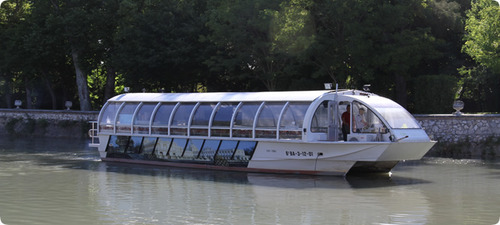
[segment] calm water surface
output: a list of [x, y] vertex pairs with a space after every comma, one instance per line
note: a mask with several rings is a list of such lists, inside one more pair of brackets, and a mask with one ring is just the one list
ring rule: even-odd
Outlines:
[[100, 162], [97, 152], [87, 147], [86, 141], [62, 139], [16, 139], [0, 138], [0, 218], [6, 225], [131, 224], [346, 224], [496, 224], [500, 216], [500, 161], [468, 160], [459, 160], [440, 158], [425, 158], [421, 161], [402, 162], [393, 171], [392, 176], [340, 177], [294, 176], [244, 173], [216, 172]]

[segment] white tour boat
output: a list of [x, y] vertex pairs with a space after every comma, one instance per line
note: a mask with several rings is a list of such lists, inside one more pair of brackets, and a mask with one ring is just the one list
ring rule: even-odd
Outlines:
[[103, 161], [108, 161], [209, 169], [256, 172], [314, 174], [323, 175], [346, 174], [352, 172], [388, 172], [400, 161], [421, 159], [435, 143], [429, 137], [409, 112], [392, 100], [367, 92], [356, 90], [322, 90], [315, 91], [185, 93], [129, 93], [116, 96], [108, 100], [102, 109], [90, 132], [92, 139], [91, 146], [97, 147]]

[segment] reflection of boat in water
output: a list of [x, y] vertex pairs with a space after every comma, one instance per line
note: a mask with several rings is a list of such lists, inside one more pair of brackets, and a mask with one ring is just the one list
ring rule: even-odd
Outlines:
[[[141, 217], [143, 212], [137, 212], [136, 209], [151, 209], [152, 215], [147, 214], [158, 221], [175, 224], [177, 218], [183, 218], [183, 224], [235, 224], [239, 223], [248, 224], [425, 224], [431, 214], [430, 204], [422, 191], [413, 184], [427, 182], [410, 178], [382, 176], [343, 177], [253, 173], [189, 169], [185, 168], [162, 168], [112, 163], [101, 163], [98, 170], [104, 173], [97, 173], [91, 178], [97, 195], [94, 200], [105, 209], [106, 214], [121, 215], [125, 209], [130, 216]], [[151, 224], [147, 220], [144, 224]]]
[[420, 159], [434, 144], [415, 120], [403, 107], [388, 99], [366, 92], [354, 90], [332, 91], [320, 91], [270, 92], [242, 93], [137, 93], [125, 94], [109, 99], [102, 109], [91, 135], [99, 138], [99, 143], [91, 143], [91, 146], [98, 147], [102, 160], [157, 165], [225, 170], [256, 172], [329, 175], [353, 172], [389, 172], [399, 161]]

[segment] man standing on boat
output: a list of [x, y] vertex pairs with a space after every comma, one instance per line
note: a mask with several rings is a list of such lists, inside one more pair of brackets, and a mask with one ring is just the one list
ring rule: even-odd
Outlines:
[[342, 121], [342, 129], [343, 137], [344, 141], [347, 141], [347, 134], [349, 134], [350, 126], [350, 107], [349, 103], [346, 107], [346, 111], [343, 113], [341, 117]]

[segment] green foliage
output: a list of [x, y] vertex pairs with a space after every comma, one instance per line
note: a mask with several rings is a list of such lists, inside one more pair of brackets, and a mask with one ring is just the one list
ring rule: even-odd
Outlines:
[[465, 29], [467, 33], [464, 38], [465, 39], [465, 43], [463, 47], [463, 51], [470, 55], [475, 60], [480, 64], [493, 70], [495, 73], [500, 74], [500, 8], [497, 2], [489, 0], [476, 0], [472, 2], [472, 7], [467, 14], [467, 17]]
[[457, 78], [453, 76], [445, 75], [429, 75], [425, 76], [420, 76], [414, 80], [415, 85], [414, 102], [415, 103], [413, 113], [441, 113], [446, 112], [450, 113], [453, 112], [452, 104], [455, 99], [455, 95], [457, 87]]
[[[460, 79], [460, 98], [466, 102], [466, 109], [472, 111], [489, 110], [500, 111], [498, 86], [499, 56], [499, 6], [488, 0], [438, 0], [383, 1], [379, 0], [281, 0], [277, 1], [259, 0], [70, 0], [31, 1], [27, 0], [6, 0], [0, 8], [0, 107], [12, 107], [13, 99], [22, 99], [27, 108], [63, 108], [64, 101], [71, 100], [82, 109], [99, 109], [108, 97], [123, 92], [125, 85], [133, 92], [145, 90], [155, 92], [292, 90], [321, 89], [324, 82], [339, 83], [339, 88], [359, 88], [366, 83], [372, 83], [372, 91], [391, 98], [408, 107], [412, 112], [431, 113], [449, 113], [449, 108], [428, 108], [425, 104], [445, 105], [456, 92], [455, 82]], [[431, 98], [429, 93], [435, 93], [440, 98]], [[458, 73], [457, 68], [467, 68]]]

